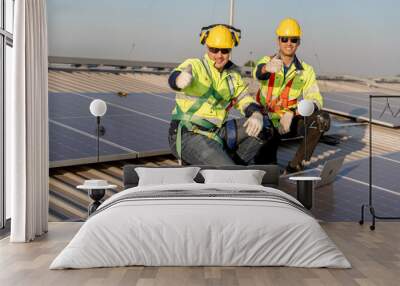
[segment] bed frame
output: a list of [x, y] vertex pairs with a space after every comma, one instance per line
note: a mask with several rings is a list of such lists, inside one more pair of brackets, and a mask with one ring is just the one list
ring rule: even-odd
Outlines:
[[[222, 166], [198, 165], [193, 165], [201, 168], [202, 169], [209, 169], [232, 170], [243, 170], [254, 169], [267, 171], [263, 178], [262, 183], [263, 186], [278, 188], [279, 186], [279, 179], [280, 173], [278, 165], [258, 165], [242, 166], [238, 165]], [[180, 168], [183, 166], [157, 166], [135, 165], [125, 165], [123, 169], [124, 173], [123, 179], [124, 189], [135, 187], [138, 185], [139, 178], [135, 170], [136, 167], [140, 167], [157, 168], [161, 167], [164, 168]], [[204, 179], [200, 173], [193, 179], [198, 183], [204, 183]]]

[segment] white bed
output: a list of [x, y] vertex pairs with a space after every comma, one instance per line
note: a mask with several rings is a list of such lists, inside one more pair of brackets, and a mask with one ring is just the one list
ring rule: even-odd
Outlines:
[[192, 183], [160, 186], [140, 186], [128, 189], [113, 196], [104, 202], [95, 214], [87, 220], [73, 239], [51, 264], [49, 269], [105, 267], [136, 265], [157, 266], [278, 266], [351, 268], [350, 264], [313, 217], [306, 212], [294, 198], [274, 188], [252, 185], [226, 184], [202, 184]]

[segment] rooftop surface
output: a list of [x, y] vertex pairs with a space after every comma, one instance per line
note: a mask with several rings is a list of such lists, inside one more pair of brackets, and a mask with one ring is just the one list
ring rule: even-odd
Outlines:
[[[91, 140], [87, 147], [91, 152], [86, 160], [70, 161], [66, 160], [54, 163], [50, 171], [50, 212], [52, 220], [80, 220], [86, 218], [86, 209], [90, 201], [86, 193], [75, 188], [86, 179], [102, 178], [119, 186], [118, 191], [122, 191], [122, 168], [125, 163], [144, 163], [162, 165], [178, 164], [170, 154], [166, 142], [166, 134], [158, 133], [152, 141], [157, 140], [158, 148], [133, 152], [127, 150], [118, 156], [103, 154], [100, 164], [88, 164], [95, 162], [95, 138], [92, 131], [95, 130], [94, 119], [89, 115], [70, 121], [72, 116], [64, 116], [61, 111], [55, 110], [50, 126], [58, 126], [52, 131], [68, 130], [76, 135], [76, 129], [83, 131], [82, 136]], [[159, 119], [150, 119], [158, 122], [158, 128], [168, 128], [169, 113], [174, 103], [174, 97], [167, 84], [167, 75], [148, 74], [127, 72], [116, 73], [102, 72], [49, 70], [49, 98], [56, 101], [81, 94], [80, 98], [88, 97], [88, 101], [94, 98], [103, 98], [116, 110], [110, 112], [120, 123], [122, 118], [130, 118], [131, 109], [145, 113], [144, 117], [152, 116]], [[320, 168], [328, 159], [346, 156], [344, 165], [334, 184], [317, 189], [314, 213], [318, 218], [330, 221], [355, 221], [359, 219], [360, 205], [368, 200], [368, 180], [369, 128], [365, 122], [347, 117], [332, 115], [333, 122], [329, 133], [341, 139], [341, 143], [337, 147], [319, 143], [307, 168]], [[400, 193], [395, 180], [400, 171], [400, 148], [398, 144], [400, 137], [399, 130], [373, 124], [373, 166], [374, 202], [381, 215], [400, 215]], [[372, 91], [377, 94], [393, 94], [400, 93], [400, 84], [376, 83], [372, 87], [368, 82], [320, 80], [319, 85], [323, 94], [350, 94], [364, 96]], [[139, 128], [144, 126], [134, 126], [133, 120], [127, 122], [115, 136], [113, 140], [126, 140], [133, 144], [146, 140], [146, 133], [140, 133], [140, 129], [134, 130], [128, 128]], [[278, 164], [284, 167], [294, 154], [298, 145], [298, 141], [288, 141], [283, 143], [278, 154]], [[281, 189], [294, 194], [295, 186], [282, 177]], [[155, 104], [161, 102], [170, 109], [157, 110], [157, 106], [150, 110], [148, 104], [149, 100]], [[114, 144], [128, 146], [112, 141], [111, 145], [107, 138], [102, 138], [102, 145], [120, 148]], [[248, 78], [250, 91], [254, 92], [258, 85]], [[50, 151], [57, 156], [57, 151], [50, 141]], [[120, 97], [117, 92], [127, 92], [127, 97]], [[127, 137], [126, 133], [137, 134], [134, 138]], [[144, 145], [140, 144], [134, 148], [128, 148], [135, 151]], [[86, 116], [90, 123], [81, 125]], [[128, 115], [120, 111], [128, 109]], [[123, 104], [129, 102], [134, 105]], [[64, 144], [69, 141], [63, 139]], [[61, 150], [66, 146], [60, 146]]]

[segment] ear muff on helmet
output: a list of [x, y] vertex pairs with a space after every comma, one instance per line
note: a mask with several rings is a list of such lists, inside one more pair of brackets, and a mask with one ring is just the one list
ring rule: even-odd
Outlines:
[[203, 27], [200, 34], [200, 42], [203, 46], [204, 45], [206, 40], [209, 33], [208, 29], [207, 31], [202, 30], [205, 28]]
[[235, 45], [234, 43], [235, 47], [239, 45], [241, 37], [241, 33], [239, 29], [239, 32], [232, 32], [234, 31], [231, 32]]
[[209, 34], [209, 31], [213, 28], [220, 25], [227, 27], [230, 30], [234, 44], [235, 47], [239, 45], [241, 37], [241, 30], [229, 25], [225, 24], [212, 24], [214, 25], [206, 26], [201, 28], [200, 37], [200, 42], [203, 46], [204, 45]]

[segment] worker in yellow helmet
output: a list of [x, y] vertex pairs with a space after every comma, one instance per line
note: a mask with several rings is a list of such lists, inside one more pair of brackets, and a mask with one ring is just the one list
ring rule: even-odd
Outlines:
[[[287, 18], [282, 20], [276, 30], [278, 48], [278, 52], [272, 56], [264, 56], [258, 61], [252, 75], [260, 82], [260, 88], [256, 96], [256, 100], [264, 107], [263, 113], [267, 115], [271, 120], [276, 131], [272, 140], [263, 146], [256, 158], [256, 162], [260, 164], [277, 163], [277, 149], [282, 138], [293, 137], [304, 135], [305, 124], [303, 118], [299, 114], [297, 109], [298, 103], [302, 98], [314, 101], [314, 113], [306, 120], [307, 132], [307, 143], [304, 138], [294, 157], [288, 164], [285, 172], [290, 173], [303, 170], [303, 160], [309, 160], [322, 134], [329, 129], [330, 125], [329, 113], [322, 111], [323, 103], [323, 99], [320, 93], [315, 73], [312, 67], [296, 57], [296, 52], [300, 44], [302, 33], [300, 26], [297, 21], [291, 18]], [[307, 147], [307, 154], [305, 154], [305, 144]]]
[[[176, 105], [173, 110], [169, 133], [169, 142], [172, 153], [179, 159], [188, 164], [232, 165], [237, 164], [248, 164], [253, 162], [254, 157], [269, 135], [267, 128], [263, 128], [264, 123], [261, 107], [249, 93], [247, 86], [244, 82], [236, 66], [230, 60], [230, 54], [233, 47], [239, 45], [241, 31], [229, 25], [217, 24], [202, 28], [200, 35], [200, 42], [208, 47], [203, 58], [189, 58], [172, 71], [169, 77], [169, 86], [176, 91]], [[232, 107], [239, 110], [246, 118], [227, 120], [229, 111]]]

